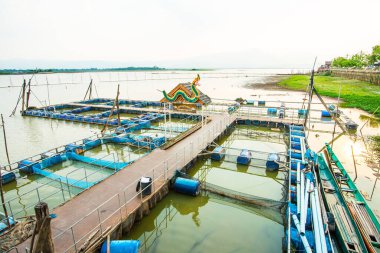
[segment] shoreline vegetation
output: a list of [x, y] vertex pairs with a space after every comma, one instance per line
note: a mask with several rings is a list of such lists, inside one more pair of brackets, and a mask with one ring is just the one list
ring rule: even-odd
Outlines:
[[168, 68], [170, 69], [154, 66], [152, 67], [133, 67], [111, 68], [64, 68], [60, 69], [56, 68], [44, 69], [0, 69], [0, 75], [13, 75], [36, 74], [44, 74], [67, 73], [73, 73], [94, 72], [108, 72], [131, 71], [168, 71], [172, 70], [181, 71], [206, 71], [212, 69], [200, 69], [196, 68], [182, 69], [174, 69]]
[[[371, 114], [375, 112], [380, 103], [380, 86], [371, 84], [367, 82], [339, 77], [318, 75], [314, 77], [314, 84], [320, 95], [335, 98], [339, 98], [339, 91], [341, 85], [341, 93], [340, 97], [341, 99], [340, 106], [348, 108], [356, 108], [361, 109]], [[278, 86], [287, 89], [301, 91], [305, 91], [309, 82], [310, 77], [306, 75], [292, 75], [287, 78], [282, 80], [277, 83]], [[375, 114], [376, 118], [380, 118], [380, 109]]]

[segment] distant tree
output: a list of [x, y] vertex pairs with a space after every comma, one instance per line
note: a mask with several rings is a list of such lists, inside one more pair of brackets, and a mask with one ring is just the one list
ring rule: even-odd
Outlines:
[[369, 55], [369, 64], [372, 65], [376, 62], [380, 61], [380, 45], [377, 45], [372, 48], [372, 53], [373, 54]]

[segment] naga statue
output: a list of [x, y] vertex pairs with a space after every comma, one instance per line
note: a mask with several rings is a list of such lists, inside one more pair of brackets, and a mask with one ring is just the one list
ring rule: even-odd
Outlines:
[[178, 96], [182, 96], [186, 101], [190, 103], [194, 103], [199, 99], [200, 93], [197, 89], [196, 87], [197, 85], [198, 87], [200, 78], [199, 73], [196, 78], [193, 81], [191, 86], [191, 90], [194, 94], [194, 97], [190, 97], [182, 90], [178, 90], [172, 95], [174, 96], [170, 96], [165, 92], [167, 91], [163, 91], [163, 94], [166, 99], [171, 102], [175, 102], [178, 97]]

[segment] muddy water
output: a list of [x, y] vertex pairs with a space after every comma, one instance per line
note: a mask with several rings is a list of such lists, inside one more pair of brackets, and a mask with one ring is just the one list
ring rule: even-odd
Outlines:
[[204, 193], [203, 195], [195, 198], [174, 193], [170, 193], [166, 198], [161, 201], [141, 223], [135, 226], [130, 234], [125, 237], [127, 239], [137, 239], [141, 241], [141, 248], [143, 252], [281, 252], [281, 240], [284, 231], [281, 223], [281, 213], [271, 212], [271, 219], [268, 218], [270, 211], [234, 202], [228, 199], [224, 199], [214, 195]]
[[[143, 252], [280, 252], [282, 246], [281, 241], [283, 234], [282, 218], [279, 210], [258, 207], [241, 203], [205, 192], [200, 197], [192, 197], [171, 193], [154, 208], [149, 216], [134, 226], [129, 234], [124, 237], [130, 239], [137, 239], [141, 241]], [[248, 196], [264, 198], [279, 201], [283, 200], [283, 187], [285, 176], [283, 172], [268, 172], [265, 168], [266, 159], [269, 152], [280, 153], [286, 152], [286, 147], [282, 137], [283, 132], [271, 132], [266, 129], [249, 126], [237, 126], [233, 133], [217, 143], [226, 149], [226, 156], [223, 161], [214, 161], [206, 158], [197, 162], [189, 172], [190, 175], [206, 183], [208, 187], [212, 184], [221, 187], [227, 192], [238, 192]], [[236, 164], [236, 159], [242, 148], [253, 150], [253, 158], [249, 166]]]
[[[35, 75], [32, 84], [37, 86], [32, 87], [31, 106], [37, 106], [76, 101], [82, 100], [92, 77], [96, 86], [96, 93], [100, 97], [114, 97], [119, 83], [121, 87], [120, 99], [161, 100], [162, 94], [159, 90], [169, 90], [179, 82], [191, 81], [195, 77], [196, 72], [177, 72], [165, 71], [163, 72], [130, 72], [61, 74]], [[24, 76], [0, 76], [0, 87], [11, 86], [10, 88], [0, 88], [0, 112], [4, 114], [11, 163], [22, 159], [91, 135], [100, 131], [101, 127], [94, 125], [20, 116], [18, 108], [14, 117], [8, 118], [15, 105], [21, 88], [16, 87], [21, 84]], [[292, 106], [300, 108], [304, 97], [304, 93], [274, 89], [266, 89], [264, 84], [270, 74], [285, 73], [290, 73], [292, 70], [219, 70], [207, 72], [200, 72], [201, 78], [201, 84], [200, 89], [211, 97], [217, 102], [221, 99], [234, 99], [238, 97], [256, 100], [288, 101], [287, 106]], [[371, 150], [365, 140], [370, 135], [380, 135], [379, 125], [374, 122], [365, 125], [358, 137], [341, 136], [334, 144], [334, 150], [352, 177], [355, 177], [354, 165], [351, 155], [351, 146], [353, 147], [357, 166], [357, 178], [356, 182], [360, 190], [370, 199], [369, 203], [375, 210], [380, 208], [380, 188], [375, 175], [378, 168], [371, 163]], [[324, 143], [331, 140], [334, 125], [330, 120], [323, 123], [314, 123], [310, 126], [309, 143], [316, 152], [323, 147]], [[359, 124], [359, 129], [366, 121], [367, 113], [360, 110], [342, 108], [343, 112]], [[0, 164], [7, 163], [4, 147], [4, 139], [0, 133]], [[311, 108], [319, 111], [313, 113], [313, 118], [320, 118], [321, 104], [313, 103]], [[16, 184], [26, 184], [34, 180], [26, 178]], [[336, 99], [325, 99], [330, 103], [336, 103]], [[296, 100], [301, 103], [293, 104]], [[315, 98], [313, 102], [319, 102]]]

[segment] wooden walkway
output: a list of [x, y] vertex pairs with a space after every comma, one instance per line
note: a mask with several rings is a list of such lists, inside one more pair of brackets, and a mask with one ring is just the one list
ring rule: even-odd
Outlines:
[[[143, 198], [136, 193], [136, 185], [141, 176], [148, 176], [152, 177], [154, 181], [153, 188], [153, 193], [161, 189], [173, 175], [176, 169], [182, 168], [192, 160], [229, 126], [236, 119], [236, 115], [220, 114], [210, 116], [211, 121], [201, 128], [169, 148], [165, 150], [159, 149], [154, 150], [153, 152], [87, 190], [60, 206], [54, 209], [54, 213], [58, 216], [51, 221], [52, 234], [56, 252], [77, 252], [91, 234], [99, 230], [100, 233], [109, 227], [114, 227], [124, 220], [128, 215], [139, 207], [153, 195]], [[25, 252], [25, 248], [30, 246], [30, 238], [16, 248], [21, 252]]]

